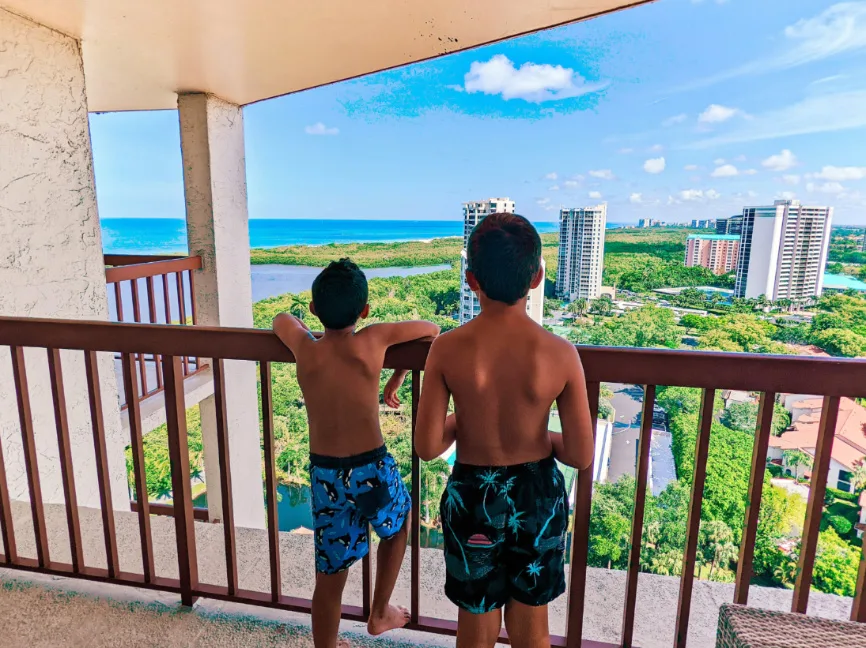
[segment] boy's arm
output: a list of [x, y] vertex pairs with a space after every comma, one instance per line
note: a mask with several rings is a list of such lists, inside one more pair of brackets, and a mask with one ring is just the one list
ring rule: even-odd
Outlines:
[[562, 429], [562, 434], [559, 439], [553, 438], [560, 435], [550, 434], [557, 460], [580, 470], [586, 469], [594, 458], [594, 427], [590, 411], [584, 372], [576, 349], [569, 344], [571, 356], [564, 359], [568, 368], [567, 381], [563, 390], [557, 398], [557, 402]]
[[374, 334], [386, 347], [425, 338], [434, 338], [439, 335], [440, 327], [432, 322], [424, 321], [405, 321], [403, 322], [371, 324], [362, 330], [367, 334]]
[[450, 447], [456, 438], [456, 421], [452, 415], [448, 418], [448, 408], [450, 393], [443, 376], [437, 351], [437, 342], [433, 342], [425, 368], [422, 392], [418, 409], [415, 436], [415, 451], [422, 460], [430, 461], [438, 457]]
[[295, 353], [302, 339], [312, 339], [312, 334], [304, 322], [297, 318], [286, 313], [280, 313], [274, 318], [272, 328], [280, 340], [294, 353]]

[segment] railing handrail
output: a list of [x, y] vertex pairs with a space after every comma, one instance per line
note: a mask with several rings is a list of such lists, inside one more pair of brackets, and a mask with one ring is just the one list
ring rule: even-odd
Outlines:
[[[858, 359], [768, 355], [719, 352], [579, 346], [587, 381], [648, 385], [671, 385], [700, 388], [803, 394], [818, 393], [827, 396], [866, 397], [866, 360]], [[217, 349], [221, 359], [267, 362], [294, 362], [294, 357], [271, 330], [198, 326], [192, 327], [76, 320], [0, 317], [0, 345], [106, 352], [158, 354], [169, 356], [211, 357]], [[408, 343], [393, 347], [386, 354], [386, 367], [417, 371], [423, 370], [430, 344], [428, 340]]]
[[107, 266], [120, 266], [159, 261], [165, 261], [183, 258], [189, 255], [152, 255], [130, 254], [104, 254], [104, 264]]
[[[147, 261], [131, 262], [115, 267], [106, 268], [106, 283], [110, 284], [130, 280], [134, 280], [167, 274], [202, 269], [202, 260], [200, 256], [190, 256], [188, 257], [130, 257], [137, 259], [148, 259]], [[110, 265], [109, 260], [110, 256], [106, 256], [105, 264]]]

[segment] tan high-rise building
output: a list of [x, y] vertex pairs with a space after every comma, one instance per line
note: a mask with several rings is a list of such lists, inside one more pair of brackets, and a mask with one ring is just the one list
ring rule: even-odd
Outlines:
[[728, 273], [736, 270], [740, 244], [740, 237], [735, 235], [720, 235], [690, 235], [687, 240], [686, 247], [685, 265], [690, 267], [695, 266], [700, 266], [710, 269], [713, 273], [718, 275]]

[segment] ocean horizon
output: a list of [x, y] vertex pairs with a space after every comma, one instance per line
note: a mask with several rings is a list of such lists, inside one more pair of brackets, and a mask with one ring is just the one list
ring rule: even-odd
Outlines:
[[[249, 223], [251, 248], [267, 248], [291, 245], [322, 245], [335, 243], [399, 242], [463, 236], [463, 220], [348, 220], [326, 219], [251, 219]], [[105, 254], [184, 254], [188, 252], [185, 220], [154, 218], [107, 218], [101, 220], [103, 247]], [[558, 223], [551, 221], [533, 222], [540, 233], [558, 232]], [[609, 230], [623, 224], [608, 223]]]

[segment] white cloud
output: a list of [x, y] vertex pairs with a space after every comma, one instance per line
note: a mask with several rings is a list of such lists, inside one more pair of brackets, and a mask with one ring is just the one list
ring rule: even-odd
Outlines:
[[798, 161], [795, 155], [789, 149], [783, 149], [779, 154], [771, 156], [762, 161], [761, 165], [774, 171], [785, 171], [797, 165]]
[[695, 171], [699, 169], [698, 165], [693, 164], [689, 164], [684, 167], [684, 170], [689, 171]]
[[500, 95], [504, 100], [519, 99], [533, 103], [574, 97], [598, 91], [606, 87], [606, 83], [587, 84], [580, 74], [571, 69], [558, 65], [524, 63], [518, 69], [505, 55], [497, 54], [487, 62], [476, 61], [472, 63], [464, 78], [464, 87], [467, 93], [480, 92], [489, 95]]
[[741, 172], [744, 175], [752, 176], [757, 174], [759, 172], [755, 169], [746, 169]]
[[735, 162], [745, 162], [747, 158], [746, 157], [745, 155], [740, 155], [735, 158], [734, 159]]
[[820, 172], [813, 175], [813, 177], [826, 180], [839, 182], [842, 181], [861, 180], [866, 178], [866, 167], [846, 167], [824, 166]]
[[781, 199], [788, 200], [793, 200], [796, 198], [796, 194], [794, 192], [788, 191], [784, 191], [779, 193], [779, 195]]
[[722, 158], [718, 158], [714, 160], [714, 164], [717, 165], [724, 165], [726, 162], [726, 160]]
[[563, 183], [565, 187], [570, 189], [578, 187], [580, 183], [576, 180], [568, 180]]
[[842, 194], [846, 189], [838, 182], [829, 182], [819, 185], [809, 182], [806, 186], [806, 190], [809, 192], [813, 192], [831, 194]]
[[660, 152], [664, 150], [664, 147], [660, 144], [655, 144], [648, 149], [649, 152]]
[[459, 92], [464, 92], [464, 89], [462, 85], [456, 84], [450, 84], [445, 86], [447, 87], [445, 88]]
[[725, 164], [715, 169], [711, 174], [712, 177], [733, 177], [739, 175], [739, 170], [733, 165], [729, 164]]
[[747, 192], [747, 196], [750, 198], [755, 198], [758, 196], [757, 192], [753, 191], [754, 190], [750, 190], [748, 191]]
[[678, 195], [681, 200], [692, 202], [701, 202], [705, 200], [716, 200], [721, 197], [720, 193], [712, 189], [705, 191], [698, 189], [689, 189], [687, 190], [680, 191]]
[[561, 188], [557, 185], [553, 185], [549, 187], [550, 192], [551, 191], [557, 191]]
[[634, 148], [621, 148], [618, 152], [621, 154], [630, 154], [634, 152]]
[[705, 193], [701, 190], [695, 189], [691, 189], [687, 190], [679, 191], [679, 195], [682, 200], [689, 201], [697, 201], [702, 199]]
[[780, 108], [771, 110], [743, 121], [727, 133], [695, 142], [683, 147], [689, 149], [707, 149], [729, 144], [773, 139], [798, 135], [847, 130], [866, 126], [866, 110], [861, 109], [866, 103], [866, 89], [830, 94], [811, 95], [799, 103], [787, 104]]
[[719, 82], [742, 76], [763, 74], [773, 71], [787, 69], [826, 59], [841, 54], [866, 49], [866, 2], [840, 2], [829, 7], [817, 16], [799, 21], [784, 29], [785, 46], [775, 54], [720, 73], [697, 80], [680, 89], [691, 89], [713, 85]]
[[664, 127], [668, 127], [685, 122], [688, 118], [687, 114], [683, 113], [671, 117], [663, 121], [662, 124]]
[[557, 210], [557, 207], [553, 205], [548, 205], [544, 207], [545, 212], [546, 211], [552, 211]]
[[782, 182], [789, 185], [798, 185], [800, 181], [800, 176], [795, 174], [787, 174], [782, 176]]
[[540, 198], [535, 201], [539, 205], [544, 205], [550, 203], [550, 199], [545, 197], [546, 198]]
[[595, 199], [600, 199], [603, 197], [602, 196], [601, 192], [595, 191], [590, 191], [589, 194], [588, 194], [590, 198]]
[[556, 172], [553, 172], [546, 174], [544, 178], [547, 180], [552, 180], [554, 181], [558, 179], [558, 175]]
[[305, 132], [309, 135], [337, 135], [340, 130], [336, 127], [327, 127], [323, 122], [318, 122], [315, 124], [305, 127]]
[[611, 180], [615, 177], [610, 169], [602, 169], [600, 170], [590, 170], [589, 173], [590, 176], [596, 178], [608, 180]]
[[711, 104], [704, 112], [699, 115], [698, 121], [701, 123], [718, 123], [726, 121], [743, 112], [738, 109], [724, 106], [717, 104]]
[[651, 174], [658, 174], [664, 171], [666, 166], [666, 162], [664, 157], [655, 158], [646, 160], [643, 166], [644, 171]]
[[643, 202], [642, 195], [641, 193], [632, 193], [629, 198], [630, 202], [634, 204], [640, 204]]

